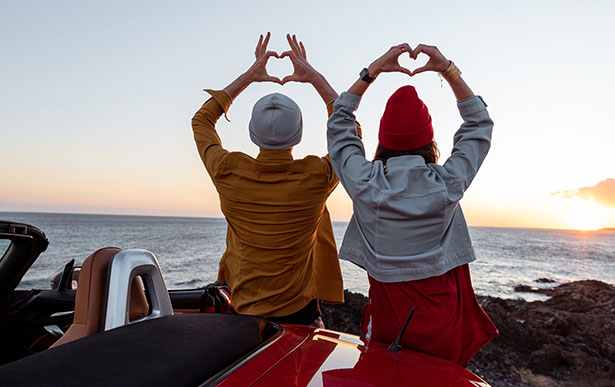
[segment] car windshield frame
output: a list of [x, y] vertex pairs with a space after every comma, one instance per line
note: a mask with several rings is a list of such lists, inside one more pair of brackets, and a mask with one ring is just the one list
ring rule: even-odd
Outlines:
[[11, 246], [12, 245], [12, 241], [9, 239], [0, 239], [0, 260], [1, 262], [4, 257], [4, 256]]
[[42, 252], [47, 249], [49, 242], [44, 232], [38, 228], [25, 223], [0, 220], [0, 240], [7, 240], [11, 242], [3, 253], [0, 262], [0, 302], [6, 299], [18, 285], [25, 274]]

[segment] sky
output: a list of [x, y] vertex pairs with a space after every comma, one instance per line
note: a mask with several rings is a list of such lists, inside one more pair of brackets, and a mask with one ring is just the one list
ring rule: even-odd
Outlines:
[[[393, 2], [329, 1], [290, 2], [124, 1], [0, 1], [0, 211], [64, 212], [221, 217], [217, 194], [197, 154], [189, 120], [206, 99], [204, 88], [222, 89], [251, 66], [259, 34], [272, 31], [269, 49], [279, 52], [289, 49], [284, 34], [293, 33], [304, 42], [310, 62], [341, 93], [358, 78], [358, 73], [391, 46], [399, 43], [436, 45], [445, 56], [456, 63], [470, 87], [484, 98], [495, 124], [491, 151], [461, 203], [470, 226], [594, 229], [615, 226], [615, 126], [612, 107], [615, 82], [612, 69], [615, 58], [615, 3], [611, 1], [519, 1], [511, 3], [488, 1]], [[443, 161], [451, 152], [453, 135], [461, 123], [452, 90], [432, 72], [411, 77], [401, 74], [382, 74], [366, 93], [357, 112], [369, 158], [376, 148], [378, 123], [388, 97], [402, 85], [413, 84], [429, 108]], [[247, 128], [253, 103], [264, 94], [280, 91], [294, 99], [303, 110], [304, 137], [293, 153], [296, 158], [311, 154], [326, 155], [326, 105], [309, 84], [252, 84], [235, 100], [228, 113], [230, 123], [220, 119], [218, 129], [224, 147], [256, 156], [259, 149], [250, 142]], [[340, 185], [327, 202], [334, 220], [347, 221], [353, 212], [350, 200]], [[289, 59], [271, 61], [267, 71], [280, 78], [293, 72]], [[411, 69], [424, 65], [426, 58], [402, 58], [399, 63]]]

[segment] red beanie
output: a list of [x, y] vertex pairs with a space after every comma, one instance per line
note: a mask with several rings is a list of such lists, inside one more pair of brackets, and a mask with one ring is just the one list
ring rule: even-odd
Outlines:
[[433, 139], [433, 130], [431, 117], [426, 106], [418, 96], [414, 86], [403, 86], [394, 93], [387, 102], [386, 107], [380, 122], [380, 128], [378, 138], [380, 144], [388, 149], [397, 150], [410, 150], [420, 148], [430, 143]]

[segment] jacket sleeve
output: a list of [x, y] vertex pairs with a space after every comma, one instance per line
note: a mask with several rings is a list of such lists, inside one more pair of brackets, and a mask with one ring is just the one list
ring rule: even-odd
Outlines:
[[208, 172], [212, 178], [216, 175], [218, 167], [224, 158], [229, 152], [222, 147], [221, 141], [215, 129], [215, 125], [220, 116], [226, 113], [232, 102], [230, 96], [224, 91], [217, 91], [206, 89], [211, 96], [196, 113], [192, 119], [192, 125], [194, 137], [199, 154]]
[[479, 170], [490, 148], [493, 123], [486, 109], [486, 105], [480, 96], [474, 96], [457, 102], [458, 108], [464, 121], [454, 136], [454, 143], [451, 155], [444, 163], [439, 172], [448, 187], [449, 198], [452, 202], [459, 201]]
[[[329, 177], [329, 184], [332, 189], [336, 187], [339, 182], [339, 180], [331, 164], [330, 154], [328, 154], [322, 158], [326, 166]], [[359, 122], [355, 120], [354, 122], [356, 129], [357, 136], [362, 139], [362, 130]], [[332, 117], [334, 102], [336, 101], [332, 101], [327, 104], [327, 109], [328, 117]]]
[[361, 186], [367, 182], [373, 173], [374, 164], [365, 159], [365, 152], [364, 147], [359, 135], [360, 131], [360, 127], [356, 122], [354, 112], [358, 107], [360, 100], [359, 96], [344, 92], [340, 96], [335, 102], [333, 106], [333, 111], [329, 118], [327, 134], [328, 149], [332, 165], [342, 184], [353, 200]]

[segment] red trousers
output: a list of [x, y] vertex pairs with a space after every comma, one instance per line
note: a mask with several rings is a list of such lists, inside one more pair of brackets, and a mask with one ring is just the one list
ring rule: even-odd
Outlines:
[[414, 281], [387, 283], [380, 282], [370, 277], [369, 301], [364, 310], [362, 329], [367, 338], [392, 343], [397, 337], [412, 307], [416, 308], [401, 342], [404, 347], [453, 361], [465, 368], [470, 360], [481, 348], [498, 334], [497, 329], [478, 303], [472, 287], [468, 264], [455, 268], [442, 275]]

